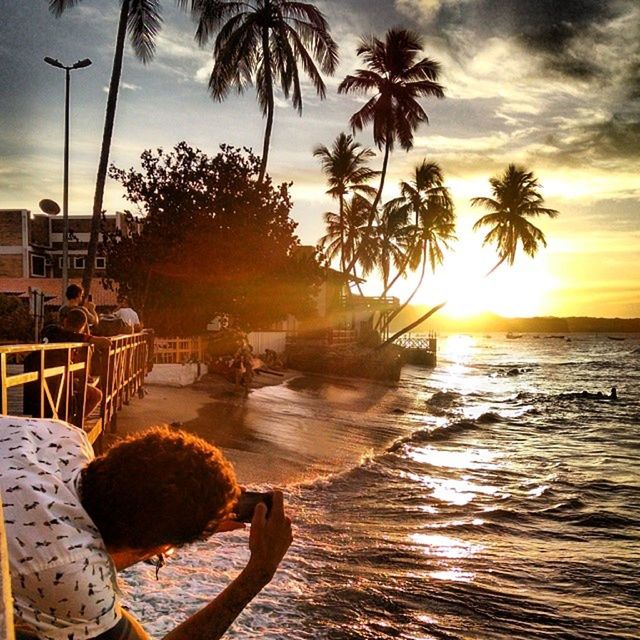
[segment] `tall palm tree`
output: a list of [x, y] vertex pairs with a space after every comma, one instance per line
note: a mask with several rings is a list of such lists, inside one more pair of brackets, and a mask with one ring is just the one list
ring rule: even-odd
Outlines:
[[[145, 64], [152, 60], [155, 50], [154, 40], [162, 25], [159, 0], [121, 0], [121, 5], [111, 77], [107, 101], [102, 141], [93, 203], [91, 228], [83, 279], [83, 287], [87, 295], [90, 291], [96, 257], [105, 186], [121, 75], [125, 41], [128, 32], [135, 55]], [[61, 16], [66, 10], [76, 5], [81, 0], [49, 0], [50, 11], [57, 17]]]
[[401, 312], [413, 298], [424, 280], [427, 264], [434, 273], [436, 267], [443, 262], [444, 250], [450, 248], [450, 243], [455, 240], [455, 217], [453, 201], [448, 190], [445, 186], [442, 170], [437, 163], [424, 161], [415, 167], [412, 181], [403, 181], [400, 186], [401, 195], [384, 206], [385, 215], [398, 215], [406, 225], [403, 230], [404, 238], [400, 237], [400, 244], [405, 246], [405, 258], [394, 279], [390, 281], [382, 295], [386, 295], [397, 279], [408, 271], [417, 271], [420, 267], [421, 273], [412, 292], [401, 306], [388, 317], [388, 323]]
[[495, 243], [499, 260], [489, 273], [493, 272], [505, 261], [513, 265], [517, 250], [520, 243], [525, 253], [532, 257], [538, 252], [539, 245], [546, 246], [546, 240], [542, 231], [527, 220], [527, 218], [545, 215], [555, 219], [559, 214], [558, 210], [543, 207], [544, 201], [539, 189], [539, 184], [533, 173], [520, 166], [510, 164], [502, 175], [490, 178], [490, 182], [493, 198], [477, 197], [471, 200], [472, 206], [483, 206], [491, 211], [483, 216], [475, 223], [473, 229], [478, 230], [484, 226], [492, 227], [485, 237], [483, 244]]
[[[264, 137], [262, 159], [258, 181], [262, 181], [266, 172], [274, 115], [274, 83], [279, 84], [285, 97], [290, 97], [295, 108], [302, 114], [302, 94], [298, 64], [302, 67], [322, 100], [327, 92], [320, 73], [334, 74], [338, 61], [338, 48], [331, 36], [328, 24], [320, 11], [310, 3], [285, 0], [191, 0], [191, 8], [198, 21], [196, 38], [200, 44], [205, 44], [216, 34], [214, 45], [214, 65], [209, 82], [211, 96], [221, 102], [234, 87], [240, 93], [255, 81], [257, 98], [263, 114], [267, 118]], [[188, 0], [183, 0], [181, 4], [188, 5]]]
[[417, 59], [423, 50], [423, 40], [418, 34], [405, 29], [393, 28], [386, 33], [384, 41], [372, 36], [362, 38], [357, 53], [366, 64], [366, 68], [357, 70], [354, 75], [348, 75], [338, 87], [339, 93], [376, 94], [350, 118], [350, 123], [354, 131], [361, 130], [372, 122], [374, 140], [379, 149], [384, 149], [384, 154], [379, 186], [368, 219], [368, 227], [373, 225], [383, 189], [388, 166], [389, 156], [397, 141], [404, 150], [410, 150], [413, 145], [414, 132], [421, 122], [428, 122], [428, 116], [417, 100], [422, 97], [432, 96], [439, 98], [444, 98], [444, 88], [437, 82], [440, 68], [439, 63], [428, 58]]
[[318, 145], [313, 152], [314, 156], [320, 158], [322, 169], [327, 178], [329, 188], [326, 193], [338, 199], [339, 209], [339, 227], [342, 231], [339, 241], [339, 252], [342, 270], [344, 271], [346, 264], [345, 260], [346, 254], [344, 247], [345, 242], [343, 218], [344, 214], [345, 198], [349, 193], [360, 193], [370, 197], [375, 196], [375, 189], [365, 183], [379, 174], [367, 165], [368, 160], [375, 156], [374, 152], [354, 141], [353, 136], [342, 132], [338, 135], [330, 149], [323, 145]]

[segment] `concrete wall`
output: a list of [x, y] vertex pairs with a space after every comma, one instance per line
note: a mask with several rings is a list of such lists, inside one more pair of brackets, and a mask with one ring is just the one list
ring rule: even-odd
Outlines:
[[190, 363], [188, 364], [154, 364], [152, 371], [145, 377], [145, 384], [150, 385], [177, 387], [183, 387], [192, 384], [208, 371], [204, 364]]

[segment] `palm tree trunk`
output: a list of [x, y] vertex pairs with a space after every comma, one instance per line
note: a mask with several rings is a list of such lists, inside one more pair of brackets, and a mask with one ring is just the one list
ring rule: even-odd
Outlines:
[[373, 349], [375, 350], [379, 350], [390, 344], [395, 340], [424, 322], [436, 312], [446, 305], [446, 301], [435, 306], [422, 316], [408, 326], [397, 332], [389, 338]]
[[[381, 172], [379, 187], [371, 207], [367, 224], [365, 235], [369, 234], [373, 225], [375, 218], [377, 207], [381, 199], [384, 186], [390, 152], [390, 138], [387, 138], [385, 146], [385, 150]], [[347, 268], [347, 271], [352, 271], [358, 260], [360, 251], [362, 245], [360, 245], [354, 254]]]
[[268, 26], [264, 25], [262, 30], [263, 65], [264, 65], [265, 80], [267, 87], [267, 120], [265, 130], [262, 155], [258, 183], [262, 183], [265, 175], [267, 166], [270, 142], [272, 131], [274, 115], [274, 106], [273, 83], [269, 45], [269, 31]]
[[390, 314], [388, 318], [389, 323], [409, 304], [417, 292], [421, 285], [423, 281], [426, 271], [426, 243], [424, 248], [423, 253], [422, 267], [420, 277], [418, 283], [412, 292], [401, 306]]
[[123, 59], [128, 15], [129, 15], [130, 0], [123, 0], [120, 15], [111, 77], [107, 102], [101, 150], [96, 182], [89, 242], [87, 252], [87, 258], [83, 275], [83, 287], [85, 294], [89, 294], [94, 271], [102, 211], [105, 186], [112, 138]]
[[344, 196], [341, 192], [339, 195], [339, 209], [340, 231], [340, 262], [343, 273], [345, 273], [345, 240], [344, 217]]

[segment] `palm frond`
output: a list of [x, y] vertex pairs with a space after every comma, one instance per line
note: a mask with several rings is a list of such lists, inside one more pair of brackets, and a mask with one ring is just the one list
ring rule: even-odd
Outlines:
[[132, 46], [138, 58], [145, 64], [151, 61], [155, 52], [155, 38], [161, 29], [162, 23], [159, 0], [130, 0], [129, 11], [127, 26]]
[[77, 5], [81, 0], [50, 0], [49, 5], [49, 9], [56, 17], [60, 17], [64, 11]]

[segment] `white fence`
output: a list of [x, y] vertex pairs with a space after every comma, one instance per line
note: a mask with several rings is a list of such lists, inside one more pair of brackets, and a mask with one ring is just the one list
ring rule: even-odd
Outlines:
[[263, 354], [268, 348], [279, 354], [283, 353], [285, 349], [287, 332], [285, 331], [263, 331], [261, 332], [252, 332], [248, 334], [248, 342], [252, 345], [254, 354]]

